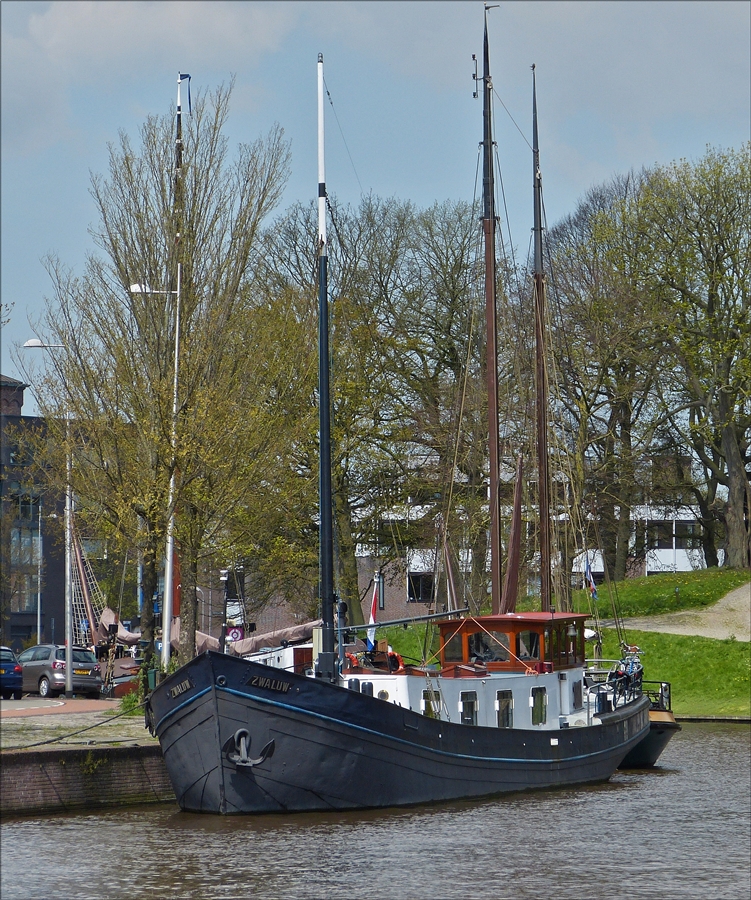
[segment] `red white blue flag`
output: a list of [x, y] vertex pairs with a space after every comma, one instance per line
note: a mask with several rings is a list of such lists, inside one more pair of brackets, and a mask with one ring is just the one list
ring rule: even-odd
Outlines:
[[592, 599], [596, 600], [598, 599], [596, 587], [590, 565], [588, 553], [585, 553], [585, 579], [586, 585], [590, 593]]
[[[373, 626], [375, 623], [378, 598], [379, 579], [376, 575], [374, 582], [374, 590], [371, 605], [369, 620], [369, 625]], [[367, 638], [366, 643], [368, 651], [372, 651], [375, 647], [375, 627], [367, 629]]]

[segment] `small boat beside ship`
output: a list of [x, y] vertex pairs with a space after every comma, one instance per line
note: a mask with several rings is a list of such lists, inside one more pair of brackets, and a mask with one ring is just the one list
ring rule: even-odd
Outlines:
[[[246, 658], [207, 650], [163, 680], [147, 698], [147, 725], [158, 736], [178, 804], [184, 810], [224, 814], [353, 809], [411, 805], [605, 781], [650, 735], [650, 699], [642, 691], [642, 668], [637, 656], [631, 656], [614, 678], [593, 679], [585, 660], [585, 614], [557, 611], [551, 606], [549, 544], [542, 563], [543, 610], [518, 614], [504, 598], [517, 590], [512, 577], [501, 591], [499, 541], [491, 540], [492, 614], [469, 616], [464, 610], [432, 616], [438, 634], [436, 654], [421, 665], [407, 665], [381, 641], [366, 650], [342, 643], [345, 630], [335, 625], [329, 407], [327, 270], [323, 154], [323, 58], [319, 55], [319, 318], [321, 624], [305, 639], [258, 641]], [[486, 23], [484, 42], [484, 227], [490, 292], [488, 323], [494, 323], [495, 264], [490, 71]], [[497, 408], [490, 385], [491, 532], [498, 532], [497, 453]], [[534, 103], [535, 241], [541, 241], [536, 107]], [[544, 290], [540, 250], [535, 275], [536, 290]], [[488, 358], [495, 358], [495, 336], [488, 335]], [[541, 533], [549, 514], [540, 509]]]

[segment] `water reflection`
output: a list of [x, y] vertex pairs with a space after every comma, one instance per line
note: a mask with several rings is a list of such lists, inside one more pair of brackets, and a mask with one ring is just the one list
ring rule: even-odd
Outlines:
[[62, 815], [8, 822], [2, 826], [2, 898], [30, 900], [52, 896], [84, 898], [236, 897], [281, 898], [366, 896], [370, 898], [420, 897], [601, 897], [605, 896], [707, 898], [748, 897], [751, 887], [749, 858], [751, 789], [748, 764], [751, 747], [751, 728], [735, 725], [686, 725], [670, 744], [658, 772], [619, 772], [609, 783], [594, 787], [507, 796], [494, 800], [400, 810], [228, 818], [181, 813], [172, 805], [140, 807], [82, 815]]

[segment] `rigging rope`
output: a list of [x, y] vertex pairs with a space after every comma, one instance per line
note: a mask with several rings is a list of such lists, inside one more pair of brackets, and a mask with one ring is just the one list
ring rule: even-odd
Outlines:
[[346, 150], [357, 181], [360, 188], [361, 197], [364, 193], [364, 192], [357, 172], [343, 131], [330, 93], [324, 77], [324, 84], [329, 101]]

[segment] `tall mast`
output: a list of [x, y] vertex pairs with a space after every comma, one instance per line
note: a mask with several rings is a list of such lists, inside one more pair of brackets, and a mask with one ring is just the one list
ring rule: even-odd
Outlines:
[[324, 99], [323, 54], [318, 54], [318, 212], [319, 294], [319, 443], [320, 593], [323, 624], [322, 633], [322, 650], [318, 658], [317, 676], [333, 682], [336, 678], [334, 655], [333, 531], [331, 469], [331, 439], [329, 371], [329, 327], [327, 283], [326, 193], [324, 155]]
[[167, 292], [167, 300], [174, 294], [175, 298], [173, 399], [171, 431], [171, 471], [168, 496], [168, 516], [166, 542], [164, 590], [162, 609], [162, 651], [161, 658], [165, 671], [169, 663], [171, 650], [171, 630], [173, 611], [175, 541], [174, 540], [175, 514], [176, 467], [179, 373], [181, 290], [182, 273], [180, 240], [184, 205], [182, 171], [183, 159], [181, 82], [187, 79], [189, 88], [191, 75], [179, 73], [177, 83], [174, 191], [173, 204], [174, 252], [177, 260], [176, 281], [176, 290]]
[[542, 247], [542, 190], [538, 135], [535, 69], [533, 64], [533, 180], [534, 202], [534, 270], [533, 276], [535, 307], [536, 367], [536, 417], [539, 499], [541, 606], [543, 611], [551, 611], [551, 554], [547, 416], [548, 410], [548, 393], [545, 352], [545, 332], [546, 302]]
[[495, 237], [496, 221], [494, 203], [493, 143], [491, 110], [492, 102], [492, 82], [490, 73], [486, 6], [485, 15], [483, 64], [483, 222], [485, 262], [486, 330], [486, 366], [489, 433], [489, 447], [491, 578], [491, 588], [492, 614], [499, 614], [501, 606], [500, 545], [500, 520], [498, 478], [499, 474], [499, 435], [498, 412], [496, 272]]

